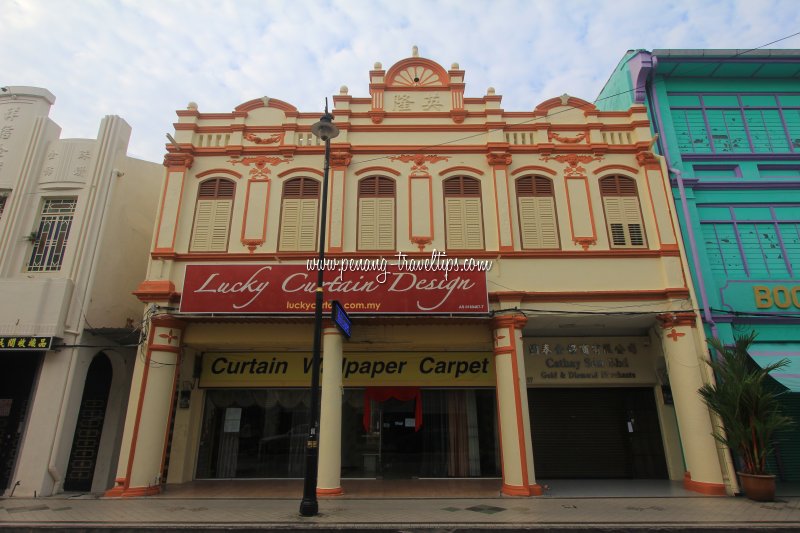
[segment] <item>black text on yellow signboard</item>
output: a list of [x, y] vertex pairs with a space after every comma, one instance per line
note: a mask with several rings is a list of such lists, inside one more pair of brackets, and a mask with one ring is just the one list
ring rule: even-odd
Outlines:
[[[367, 354], [345, 354], [342, 359], [342, 376], [344, 386], [360, 387], [373, 386], [413, 386], [458, 387], [493, 386], [495, 382], [493, 361], [490, 354], [466, 352], [442, 353], [417, 353], [376, 352]], [[201, 387], [306, 387], [310, 386], [311, 356], [301, 354], [245, 353], [204, 353], [202, 361]]]

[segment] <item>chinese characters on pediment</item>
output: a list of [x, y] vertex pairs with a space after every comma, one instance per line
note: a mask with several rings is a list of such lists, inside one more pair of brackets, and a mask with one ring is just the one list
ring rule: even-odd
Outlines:
[[442, 98], [440, 94], [432, 93], [406, 92], [394, 93], [387, 100], [387, 110], [394, 112], [444, 112], [449, 111], [449, 106], [444, 105], [446, 100]]

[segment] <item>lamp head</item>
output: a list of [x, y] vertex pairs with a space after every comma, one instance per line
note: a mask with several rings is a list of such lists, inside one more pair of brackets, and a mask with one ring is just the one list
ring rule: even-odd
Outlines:
[[339, 130], [333, 123], [333, 117], [327, 110], [318, 122], [312, 125], [311, 130], [312, 134], [324, 141], [327, 141], [338, 136], [339, 134]]

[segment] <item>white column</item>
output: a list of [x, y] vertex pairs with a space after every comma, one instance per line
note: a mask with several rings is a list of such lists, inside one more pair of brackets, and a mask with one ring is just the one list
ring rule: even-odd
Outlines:
[[146, 355], [142, 358], [137, 358], [127, 416], [115, 487], [106, 492], [106, 496], [145, 496], [159, 493], [166, 451], [180, 357], [180, 342], [185, 323], [171, 317], [154, 317], [151, 322]]
[[544, 492], [535, 480], [530, 423], [525, 376], [521, 330], [527, 321], [526, 317], [519, 315], [502, 315], [494, 318], [492, 322], [494, 340], [494, 357], [497, 386], [497, 401], [498, 425], [501, 441], [502, 473], [503, 478], [502, 493], [511, 496], [529, 496], [540, 495]]
[[697, 391], [703, 384], [703, 376], [705, 361], [705, 351], [698, 351], [699, 341], [695, 315], [691, 313], [662, 314], [659, 318], [663, 329], [662, 342], [677, 419], [686, 467], [684, 478], [685, 489], [707, 494], [726, 495], [721, 465], [717, 449], [717, 442], [712, 435], [713, 431], [710, 412]]
[[342, 374], [342, 335], [334, 325], [327, 325], [323, 331], [323, 353], [322, 368], [319, 457], [317, 487], [316, 491], [318, 495], [340, 495], [344, 492], [341, 487], [341, 428], [343, 387]]

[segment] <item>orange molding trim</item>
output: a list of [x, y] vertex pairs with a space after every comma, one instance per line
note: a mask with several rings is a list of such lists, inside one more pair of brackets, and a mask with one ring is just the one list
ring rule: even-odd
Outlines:
[[132, 294], [138, 298], [143, 302], [149, 302], [167, 300], [171, 299], [175, 294], [175, 287], [171, 280], [144, 280]]
[[545, 167], [537, 165], [526, 165], [511, 171], [511, 175], [513, 176], [523, 172], [540, 172], [548, 174], [552, 176], [557, 176], [557, 172], [555, 170]]
[[157, 327], [164, 327], [176, 329], [182, 331], [186, 328], [186, 323], [182, 320], [173, 316], [169, 315], [157, 315], [152, 318], [151, 321], [152, 324]]
[[[266, 241], [267, 224], [269, 209], [269, 204], [272, 187], [268, 176], [263, 179], [257, 179], [253, 176], [247, 183], [247, 187], [245, 199], [244, 213], [242, 219], [242, 225], [240, 238], [240, 242], [249, 249], [250, 254], [254, 253], [255, 249]], [[246, 238], [245, 234], [248, 228], [247, 225], [251, 196], [252, 184], [257, 182], [266, 182], [267, 189], [265, 203], [265, 212], [261, 229], [261, 236], [254, 238]]]
[[509, 496], [527, 497], [532, 496], [541, 496], [544, 492], [542, 486], [538, 484], [519, 486], [510, 485], [503, 483], [501, 490], [502, 494]]
[[465, 171], [474, 173], [481, 176], [485, 174], [483, 171], [474, 167], [462, 165], [460, 166], [456, 166], [450, 167], [439, 172], [438, 176], [443, 176], [449, 173]]
[[243, 177], [243, 175], [239, 173], [229, 169], [213, 169], [201, 172], [195, 175], [195, 178], [202, 178], [209, 175], [216, 174], [227, 174], [236, 178], [239, 179]]
[[620, 164], [611, 164], [600, 167], [593, 171], [593, 174], [596, 175], [606, 172], [610, 170], [622, 170], [630, 173], [634, 176], [638, 174], [638, 170], [632, 167]]
[[272, 98], [267, 98], [266, 101], [262, 98], [257, 98], [243, 103], [236, 107], [234, 111], [242, 112], [246, 112], [265, 107], [275, 108], [287, 112], [287, 116], [291, 113], [295, 114], [300, 113], [296, 107], [281, 100]]
[[[597, 232], [593, 210], [591, 193], [587, 177], [583, 175], [579, 176], [565, 176], [566, 196], [568, 212], [568, 218], [570, 225], [570, 230], [573, 242], [582, 246], [585, 251], [588, 250], [588, 246], [597, 242]], [[567, 184], [569, 179], [576, 180], [582, 180], [584, 185], [588, 208], [588, 216], [591, 223], [592, 235], [585, 235], [577, 236], [575, 233], [575, 226], [573, 216], [573, 211], [571, 207], [570, 192]]]
[[495, 347], [493, 350], [493, 355], [495, 358], [499, 357], [503, 355], [509, 355], [513, 356], [515, 354], [515, 350], [513, 346], [506, 347]]
[[344, 494], [343, 488], [339, 487], [337, 488], [328, 488], [330, 489], [322, 488], [317, 488], [315, 493], [319, 496], [340, 496]]
[[158, 243], [158, 239], [164, 216], [170, 174], [175, 173], [181, 173], [180, 181], [180, 190], [178, 196], [178, 205], [175, 217], [171, 241], [169, 246], [166, 250], [174, 250], [175, 243], [178, 227], [178, 220], [180, 220], [180, 214], [183, 203], [182, 201], [186, 178], [186, 168], [168, 167], [166, 175], [161, 197], [159, 209], [158, 222], [155, 233], [156, 247]]
[[686, 471], [684, 475], [683, 485], [686, 490], [708, 495], [723, 496], [727, 495], [724, 484], [701, 482], [692, 480], [691, 477], [690, 472]]
[[569, 96], [564, 103], [563, 97], [557, 97], [546, 100], [534, 108], [534, 114], [539, 114], [544, 112], [545, 116], [549, 110], [559, 107], [567, 106], [583, 110], [586, 112], [596, 111], [597, 109], [595, 105], [589, 102], [573, 96]]
[[397, 177], [399, 177], [402, 173], [392, 168], [381, 166], [371, 166], [354, 171], [356, 175], [361, 175], [365, 173], [379, 172], [383, 172], [391, 174]]
[[[571, 292], [562, 291], [552, 292], [534, 292], [524, 293], [521, 298], [524, 303], [537, 302], [564, 302], [629, 301], [659, 301], [684, 298], [689, 298], [689, 291], [685, 288], [668, 288], [659, 290], [613, 291]], [[513, 297], [520, 298], [520, 293], [516, 291], [508, 292], [498, 291], [489, 293], [489, 301], [498, 302], [508, 294]], [[676, 311], [676, 315], [682, 313]]]
[[[421, 253], [427, 245], [432, 243], [434, 236], [433, 194], [432, 191], [432, 178], [429, 173], [416, 175], [412, 173], [409, 177], [408, 182], [408, 196], [409, 200], [408, 205], [408, 221], [409, 241], [416, 245]], [[429, 230], [429, 235], [415, 235], [412, 227], [414, 203], [410, 200], [414, 198], [412, 194], [412, 186], [414, 180], [427, 180], [428, 190]]]
[[678, 326], [683, 326], [696, 327], [696, 321], [697, 317], [694, 312], [681, 311], [677, 311], [672, 313], [664, 313], [657, 315], [657, 319], [661, 327], [664, 329], [672, 328]]
[[[103, 497], [139, 497], [155, 495], [161, 493], [161, 487], [157, 485], [155, 486], [130, 488], [120, 487], [114, 487], [105, 493]], [[118, 484], [122, 478], [119, 478], [117, 481]]]
[[278, 177], [282, 178], [289, 175], [296, 173], [311, 173], [316, 175], [320, 177], [324, 176], [322, 171], [315, 168], [307, 167], [297, 167], [295, 168], [289, 169], [282, 172], [278, 173]]
[[163, 165], [168, 168], [170, 172], [184, 171], [192, 166], [194, 158], [190, 153], [167, 153], [164, 157]]
[[506, 327], [509, 328], [522, 329], [527, 324], [528, 320], [526, 316], [519, 314], [508, 314], [506, 315], [499, 315], [492, 318], [491, 323], [493, 329], [498, 329]]

